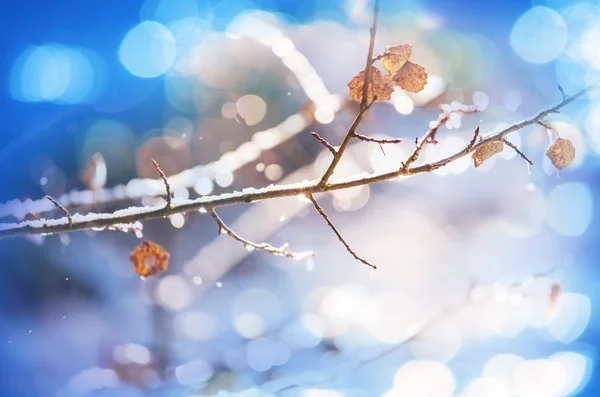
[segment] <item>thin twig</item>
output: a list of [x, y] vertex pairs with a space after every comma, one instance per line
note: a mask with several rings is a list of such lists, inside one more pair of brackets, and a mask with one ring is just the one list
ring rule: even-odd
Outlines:
[[473, 137], [471, 141], [467, 147], [468, 150], [471, 150], [475, 145], [479, 136], [480, 131], [480, 127], [478, 126], [475, 131]]
[[397, 144], [402, 142], [402, 139], [392, 139], [376, 138], [356, 133], [354, 133], [354, 136], [358, 139], [363, 141], [381, 144]]
[[533, 166], [534, 163], [521, 151], [518, 148], [518, 147], [506, 139], [504, 138], [502, 138], [502, 142], [513, 149], [516, 153], [520, 155], [525, 161], [529, 163], [530, 166]]
[[151, 161], [154, 167], [163, 181], [164, 184], [166, 189], [167, 195], [167, 199], [166, 208], [169, 209], [171, 208], [171, 199], [172, 201], [170, 186], [169, 184], [166, 176], [156, 161], [152, 158], [151, 157]]
[[26, 221], [18, 223], [0, 223], [0, 238], [19, 236], [31, 234], [47, 234], [106, 227], [119, 223], [130, 223], [166, 217], [174, 214], [195, 211], [202, 209], [206, 210], [229, 205], [250, 203], [263, 200], [286, 197], [290, 197], [345, 189], [393, 179], [402, 176], [434, 171], [467, 155], [483, 145], [503, 138], [509, 134], [537, 123], [545, 117], [557, 110], [562, 108], [591, 91], [595, 90], [599, 86], [592, 85], [556, 105], [541, 112], [535, 116], [510, 126], [481, 140], [472, 147], [467, 146], [451, 155], [435, 161], [421, 165], [406, 168], [402, 167], [394, 171], [378, 173], [356, 175], [347, 179], [322, 185], [320, 180], [297, 184], [276, 186], [224, 194], [219, 196], [204, 197], [194, 200], [187, 200], [172, 204], [171, 208], [159, 207], [135, 207], [111, 213], [80, 215], [73, 216], [72, 226], [67, 225], [67, 219], [45, 220], [45, 219]]
[[68, 210], [56, 200], [47, 194], [45, 197], [50, 201], [58, 208], [60, 209], [67, 218], [67, 223], [69, 228], [71, 228], [73, 224], [72, 216]]
[[315, 132], [311, 132], [311, 135], [331, 152], [334, 156], [336, 155], [336, 151], [334, 147], [326, 140], [317, 133]]
[[309, 198], [317, 211], [326, 222], [336, 235], [339, 240], [345, 247], [348, 252], [357, 260], [374, 269], [377, 269], [377, 267], [366, 260], [360, 257], [350, 246], [344, 239], [339, 232], [323, 209], [316, 200], [313, 195], [308, 195]]
[[367, 112], [374, 102], [375, 98], [370, 102], [368, 100], [368, 92], [370, 80], [370, 72], [373, 61], [372, 57], [377, 29], [379, 9], [379, 0], [375, 0], [373, 15], [373, 23], [370, 29], [370, 39], [365, 70], [365, 78], [363, 86], [363, 94], [358, 115], [349, 129], [344, 138], [327, 170], [326, 170], [319, 183], [320, 187], [324, 187], [335, 170], [345, 151], [351, 140], [354, 136], [357, 128], [366, 112]]
[[[553, 133], [557, 136], [555, 137], [560, 138], [560, 136], [555, 128], [547, 124], [541, 119], [537, 121], [536, 122], [536, 123], [543, 127], [548, 131], [554, 132]], [[554, 114], [554, 111], [553, 112]]]
[[556, 84], [558, 85], [558, 88], [561, 94], [563, 102], [567, 97], [567, 96], [563, 88], [560, 84]]
[[[415, 140], [415, 148], [413, 152], [402, 165], [400, 169], [404, 172], [408, 171], [410, 166], [417, 160], [425, 144], [430, 143], [437, 143], [436, 136], [438, 131], [450, 118], [453, 113], [471, 113], [477, 111], [475, 107], [472, 107], [472, 110], [464, 111], [466, 110], [454, 110], [441, 113], [437, 120], [434, 121], [435, 123], [423, 136], [419, 141], [418, 136]], [[474, 147], [470, 145], [466, 148], [470, 150]]]
[[292, 259], [299, 260], [314, 256], [314, 252], [310, 251], [297, 253], [290, 251], [289, 247], [287, 243], [278, 248], [266, 243], [255, 243], [240, 236], [227, 226], [224, 222], [213, 209], [208, 210], [208, 212], [213, 218], [219, 227], [218, 234], [227, 234], [235, 240], [243, 244], [248, 249], [252, 250], [254, 249], [266, 252], [276, 256], [284, 256]]

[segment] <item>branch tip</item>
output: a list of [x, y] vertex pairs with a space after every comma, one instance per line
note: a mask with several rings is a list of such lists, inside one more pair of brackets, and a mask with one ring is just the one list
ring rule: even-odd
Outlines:
[[319, 214], [333, 231], [336, 235], [339, 241], [344, 245], [346, 249], [355, 259], [372, 268], [373, 269], [377, 269], [377, 267], [366, 260], [360, 257], [350, 246], [344, 239], [321, 206], [318, 203], [312, 194], [308, 196], [316, 210]]
[[563, 102], [567, 97], [563, 88], [560, 84], [557, 84], [559, 90], [562, 96], [562, 97]]
[[55, 199], [48, 195], [44, 196], [50, 201], [59, 209], [60, 209], [67, 218], [68, 226], [70, 228], [72, 227], [73, 223], [72, 217], [69, 211]]
[[516, 153], [520, 156], [531, 166], [535, 165], [534, 164], [522, 151], [518, 149], [518, 147], [506, 139], [504, 138], [502, 138], [502, 142], [513, 149]]
[[284, 256], [292, 259], [299, 260], [314, 256], [316, 254], [311, 251], [296, 253], [291, 251], [287, 243], [278, 248], [266, 243], [255, 243], [242, 237], [236, 233], [228, 226], [224, 222], [218, 215], [214, 209], [209, 209], [208, 212], [216, 222], [219, 229], [218, 232], [219, 235], [224, 234], [243, 244], [246, 249], [251, 250], [260, 250], [276, 256]]
[[171, 208], [171, 201], [172, 199], [170, 186], [169, 184], [166, 176], [158, 164], [155, 160], [155, 159], [152, 158], [150, 159], [154, 167], [161, 178], [162, 179], [166, 189], [167, 197], [167, 201], [166, 208], [169, 209]]
[[326, 140], [317, 133], [315, 132], [310, 132], [310, 133], [315, 139], [329, 150], [334, 156], [336, 155], [336, 151], [334, 147]]

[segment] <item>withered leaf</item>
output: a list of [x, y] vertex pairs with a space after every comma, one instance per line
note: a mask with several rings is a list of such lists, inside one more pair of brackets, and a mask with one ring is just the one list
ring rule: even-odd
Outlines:
[[[380, 102], [391, 99], [391, 95], [393, 91], [392, 83], [387, 76], [382, 76], [380, 70], [377, 68], [372, 66], [370, 70], [370, 75], [367, 99], [371, 102], [376, 95], [376, 101]], [[350, 99], [351, 99], [361, 102], [363, 95], [364, 82], [366, 74], [364, 69], [347, 84], [350, 90]]]
[[568, 166], [574, 161], [576, 152], [572, 142], [567, 139], [562, 138], [558, 138], [547, 150], [546, 155], [552, 162], [555, 167], [560, 170]]
[[385, 56], [381, 60], [383, 67], [388, 73], [393, 74], [397, 73], [404, 65], [410, 58], [412, 54], [412, 45], [407, 44], [405, 45], [400, 45], [392, 47], [387, 47], [385, 52]]
[[170, 255], [163, 247], [150, 241], [145, 241], [138, 245], [131, 253], [129, 258], [134, 267], [134, 269], [140, 276], [145, 277], [158, 274], [167, 269]]
[[427, 81], [427, 74], [423, 66], [407, 61], [393, 77], [394, 82], [401, 88], [407, 91], [415, 93], [421, 91], [424, 87]]
[[485, 144], [477, 148], [477, 150], [473, 153], [472, 158], [474, 161], [474, 166], [479, 167], [482, 163], [496, 154], [503, 151], [504, 145], [502, 141], [493, 141]]

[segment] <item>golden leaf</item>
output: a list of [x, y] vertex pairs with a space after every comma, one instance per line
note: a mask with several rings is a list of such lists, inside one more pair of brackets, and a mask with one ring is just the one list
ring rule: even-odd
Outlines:
[[552, 162], [555, 167], [560, 170], [568, 166], [574, 161], [576, 152], [572, 142], [566, 139], [562, 138], [558, 138], [547, 150], [546, 155]]
[[[381, 102], [385, 100], [391, 99], [391, 95], [393, 91], [392, 83], [387, 76], [382, 76], [380, 70], [377, 68], [372, 66], [370, 70], [370, 77], [368, 87], [368, 93], [367, 97], [368, 101], [372, 101], [375, 95], [376, 97], [376, 101]], [[364, 82], [366, 74], [364, 69], [347, 84], [350, 90], [350, 99], [351, 99], [361, 102], [363, 95]]]
[[133, 265], [135, 270], [140, 276], [145, 277], [158, 274], [167, 269], [170, 255], [163, 247], [155, 243], [146, 240], [135, 248], [130, 255], [130, 261]]
[[474, 166], [478, 167], [485, 161], [494, 155], [498, 153], [503, 151], [504, 145], [502, 141], [491, 141], [477, 148], [477, 150], [473, 153], [472, 158], [474, 161]]
[[385, 52], [385, 56], [381, 60], [383, 67], [388, 73], [393, 74], [397, 73], [404, 65], [410, 58], [412, 54], [412, 45], [407, 44], [405, 45], [400, 45], [392, 47], [387, 47]]
[[394, 82], [401, 88], [407, 91], [415, 93], [421, 91], [424, 87], [427, 81], [427, 74], [422, 66], [411, 62], [407, 61], [393, 77]]

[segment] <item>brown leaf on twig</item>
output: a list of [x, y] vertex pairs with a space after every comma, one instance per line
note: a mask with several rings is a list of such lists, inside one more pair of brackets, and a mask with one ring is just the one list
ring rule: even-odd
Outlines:
[[504, 145], [502, 141], [491, 141], [481, 146], [473, 153], [472, 158], [474, 161], [474, 166], [479, 167], [482, 163], [496, 154], [503, 151], [503, 147]]
[[[380, 70], [372, 66], [370, 70], [370, 77], [368, 87], [368, 96], [367, 94], [368, 101], [373, 101], [373, 98], [376, 97], [376, 101], [380, 102], [391, 99], [391, 95], [393, 91], [392, 83], [387, 76], [382, 76]], [[350, 98], [359, 102], [362, 100], [364, 83], [366, 72], [363, 70], [348, 83], [348, 86], [350, 90]]]
[[552, 162], [555, 167], [560, 170], [568, 166], [574, 161], [576, 152], [572, 142], [567, 139], [562, 138], [558, 138], [547, 150], [546, 155]]
[[392, 47], [387, 47], [383, 57], [381, 60], [383, 67], [388, 73], [393, 74], [397, 73], [404, 65], [410, 58], [412, 54], [412, 45], [408, 44], [404, 45], [400, 45]]
[[170, 255], [163, 247], [155, 243], [146, 240], [135, 248], [130, 255], [130, 261], [133, 265], [135, 270], [140, 276], [145, 277], [158, 274], [167, 269]]
[[407, 61], [393, 77], [394, 82], [401, 88], [407, 91], [415, 93], [421, 91], [424, 87], [427, 81], [427, 74], [423, 66]]

